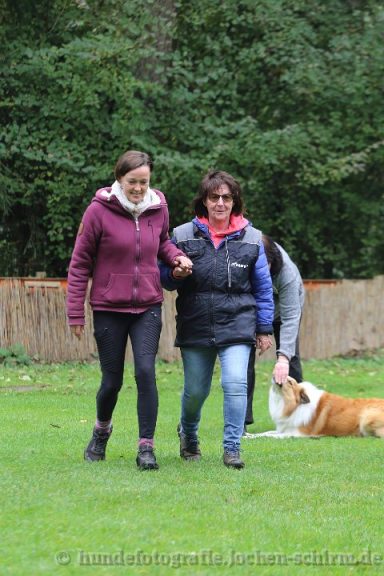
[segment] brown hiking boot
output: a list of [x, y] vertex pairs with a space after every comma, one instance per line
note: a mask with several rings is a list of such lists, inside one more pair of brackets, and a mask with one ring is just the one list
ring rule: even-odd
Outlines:
[[242, 469], [245, 465], [243, 461], [241, 460], [239, 451], [224, 451], [223, 457], [223, 461], [225, 465], [225, 466], [237, 469]]
[[184, 460], [191, 461], [199, 461], [201, 458], [201, 453], [198, 438], [192, 439], [187, 438], [181, 431], [180, 423], [177, 428], [178, 435], [180, 440], [180, 455]]

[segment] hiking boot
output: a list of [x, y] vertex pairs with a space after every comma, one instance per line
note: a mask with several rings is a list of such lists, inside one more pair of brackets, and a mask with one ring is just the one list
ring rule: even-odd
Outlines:
[[179, 423], [177, 429], [177, 430], [180, 441], [180, 455], [184, 460], [191, 461], [199, 461], [201, 458], [201, 453], [198, 439], [188, 439], [181, 431], [181, 427]]
[[224, 451], [223, 457], [223, 461], [225, 465], [225, 466], [237, 469], [242, 469], [245, 465], [243, 461], [241, 460], [239, 451]]
[[157, 470], [159, 467], [157, 463], [152, 445], [148, 444], [141, 444], [138, 449], [138, 453], [136, 459], [137, 466], [141, 470]]
[[88, 461], [98, 461], [105, 460], [105, 454], [106, 446], [112, 432], [112, 425], [108, 432], [107, 432], [94, 428], [92, 437], [87, 447], [84, 452], [84, 459]]

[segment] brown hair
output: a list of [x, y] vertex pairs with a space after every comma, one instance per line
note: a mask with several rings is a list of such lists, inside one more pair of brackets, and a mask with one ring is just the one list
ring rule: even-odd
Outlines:
[[241, 195], [241, 188], [239, 183], [228, 172], [217, 170], [210, 170], [204, 177], [200, 184], [199, 192], [193, 201], [193, 205], [196, 216], [201, 217], [203, 216], [208, 217], [208, 212], [206, 207], [204, 204], [209, 194], [218, 190], [223, 184], [227, 185], [233, 197], [233, 204], [231, 214], [239, 215], [243, 213], [244, 209], [243, 201]]
[[275, 242], [270, 236], [263, 234], [262, 239], [264, 246], [266, 256], [268, 263], [270, 266], [270, 273], [272, 277], [277, 276], [280, 272], [283, 265], [283, 259], [280, 251], [277, 246]]
[[150, 156], [144, 152], [129, 150], [124, 153], [118, 160], [115, 166], [115, 170], [114, 171], [116, 180], [118, 180], [122, 177], [128, 172], [142, 166], [148, 166], [151, 172], [153, 168], [153, 162]]

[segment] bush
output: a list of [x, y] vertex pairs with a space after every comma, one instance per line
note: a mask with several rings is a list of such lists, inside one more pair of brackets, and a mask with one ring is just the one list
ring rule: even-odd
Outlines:
[[5, 366], [30, 365], [32, 361], [21, 344], [15, 344], [8, 348], [0, 348], [0, 364], [3, 364]]

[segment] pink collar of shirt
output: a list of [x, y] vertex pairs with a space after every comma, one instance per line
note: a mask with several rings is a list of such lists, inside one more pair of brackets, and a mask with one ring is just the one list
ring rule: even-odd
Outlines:
[[210, 224], [208, 218], [204, 217], [199, 217], [198, 220], [203, 224], [207, 226], [213, 243], [216, 249], [218, 246], [225, 237], [233, 233], [241, 230], [249, 223], [247, 219], [242, 215], [237, 216], [232, 214], [227, 229], [220, 231], [215, 230]]

